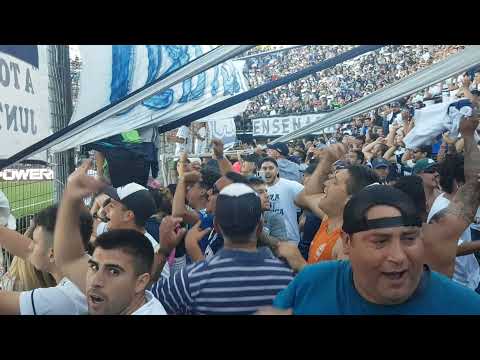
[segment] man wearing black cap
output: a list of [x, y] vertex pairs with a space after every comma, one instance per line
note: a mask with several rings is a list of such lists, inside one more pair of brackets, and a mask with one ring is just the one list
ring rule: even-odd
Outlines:
[[[156, 206], [153, 198], [147, 188], [135, 183], [130, 183], [119, 188], [107, 187], [102, 191], [112, 199], [106, 209], [106, 213], [109, 220], [108, 223], [101, 223], [97, 226], [96, 231], [97, 236], [110, 230], [128, 229], [135, 230], [143, 234], [151, 243], [156, 254], [159, 249], [159, 244], [145, 229], [145, 223], [152, 215], [156, 213]], [[161, 273], [162, 276], [169, 277], [169, 268], [167, 265]], [[159, 261], [155, 261], [155, 266], [154, 277], [161, 276], [157, 267]]]
[[267, 147], [268, 148], [267, 152], [268, 156], [274, 158], [277, 162], [280, 175], [281, 178], [294, 181], [301, 182], [301, 174], [299, 165], [287, 159], [289, 155], [289, 151], [288, 146], [284, 143], [279, 142], [274, 144], [268, 144]]
[[431, 207], [435, 200], [441, 193], [439, 186], [439, 181], [438, 164], [434, 160], [427, 158], [420, 160], [416, 162], [413, 168], [413, 175], [416, 175], [422, 178], [423, 182], [424, 189], [427, 202], [427, 211], [430, 211]]
[[427, 314], [480, 314], [480, 297], [474, 292], [429, 269], [424, 263], [424, 249], [421, 222], [412, 200], [400, 190], [385, 185], [371, 185], [352, 197], [345, 208], [342, 235], [344, 250], [351, 261], [326, 262], [306, 267], [285, 290], [278, 294], [274, 302], [274, 308], [287, 309], [294, 314], [388, 315]]
[[390, 172], [390, 162], [383, 158], [376, 158], [371, 161], [371, 163], [372, 167], [375, 172], [379, 178], [381, 183], [383, 184], [387, 184], [387, 177], [389, 176]]
[[236, 183], [224, 187], [217, 196], [214, 226], [224, 237], [224, 248], [210, 259], [189, 265], [176, 273], [169, 279], [161, 279], [152, 286], [152, 292], [165, 307], [168, 314], [252, 314], [260, 307], [270, 305], [278, 292], [286, 287], [293, 278], [293, 273], [284, 263], [274, 257], [272, 253], [266, 248], [257, 249], [257, 237], [262, 232], [261, 201], [252, 188], [245, 184]]

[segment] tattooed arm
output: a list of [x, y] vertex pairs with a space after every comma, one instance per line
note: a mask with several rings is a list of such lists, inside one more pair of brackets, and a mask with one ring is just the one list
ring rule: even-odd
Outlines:
[[480, 168], [480, 153], [474, 139], [474, 132], [478, 124], [478, 119], [476, 115], [473, 118], [464, 120], [460, 123], [460, 128], [465, 144], [464, 166], [465, 178], [466, 182], [457, 192], [447, 208], [435, 215], [431, 220], [431, 224], [425, 224], [423, 228], [426, 262], [435, 270], [441, 272], [450, 277], [453, 275], [454, 265], [457, 249], [457, 242], [461, 235], [474, 219], [476, 211], [480, 204], [480, 184], [479, 180]]

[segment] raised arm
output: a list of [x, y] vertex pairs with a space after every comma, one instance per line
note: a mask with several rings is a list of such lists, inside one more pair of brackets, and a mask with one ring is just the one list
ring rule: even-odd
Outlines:
[[388, 161], [396, 161], [396, 156], [395, 158], [394, 152], [396, 151], [397, 147], [394, 145], [393, 145], [386, 151], [383, 157], [385, 159]]
[[396, 135], [396, 131], [401, 127], [395, 124], [391, 124], [390, 126], [389, 124], [389, 132], [387, 136], [387, 141], [386, 145], [390, 148], [394, 146], [394, 140]]
[[454, 267], [454, 260], [457, 250], [457, 241], [461, 235], [474, 219], [477, 209], [480, 204], [480, 184], [479, 180], [480, 168], [480, 153], [474, 139], [474, 132], [478, 124], [478, 113], [474, 117], [461, 121], [460, 126], [460, 131], [463, 137], [465, 144], [464, 163], [465, 183], [457, 192], [447, 208], [440, 212], [432, 218], [434, 224], [424, 224], [424, 239], [427, 249], [432, 249], [431, 253], [427, 253], [427, 257], [431, 264], [440, 264], [436, 270], [433, 265], [432, 269], [442, 272], [448, 276], [452, 276]]
[[29, 246], [32, 240], [25, 236], [24, 236], [13, 230], [11, 230], [3, 226], [0, 226], [0, 246], [6, 250], [13, 255], [26, 260], [29, 253]]
[[457, 247], [457, 256], [462, 256], [472, 254], [480, 251], [480, 241], [470, 241], [472, 242], [467, 242], [463, 243]]
[[306, 195], [310, 195], [315, 194], [322, 193], [324, 189], [324, 184], [328, 177], [331, 172], [333, 163], [339, 159], [343, 157], [346, 152], [346, 147], [342, 144], [333, 144], [324, 149], [322, 149], [319, 153], [320, 160], [310, 180], [303, 190]]
[[229, 160], [224, 157], [224, 145], [222, 140], [218, 139], [212, 139], [213, 148], [214, 154], [214, 156], [218, 163], [220, 169], [221, 175], [226, 175], [227, 173], [232, 171], [232, 165]]
[[182, 218], [185, 223], [192, 225], [199, 221], [199, 215], [195, 211], [191, 211], [186, 208], [185, 202], [187, 190], [187, 186], [199, 181], [201, 177], [200, 173], [193, 171], [194, 172], [189, 172], [179, 179], [173, 200], [172, 209], [172, 216]]
[[326, 216], [324, 212], [319, 206], [320, 200], [323, 196], [323, 194], [316, 194], [308, 195], [303, 191], [296, 196], [295, 200], [295, 204], [299, 207], [304, 209], [308, 209], [321, 219]]
[[212, 228], [208, 228], [201, 230], [200, 227], [201, 224], [200, 221], [188, 231], [185, 238], [185, 243], [187, 254], [189, 255], [193, 262], [201, 261], [205, 259], [204, 254], [203, 254], [199, 244], [200, 240], [210, 232]]
[[167, 216], [163, 218], [161, 223], [159, 227], [160, 248], [156, 255], [157, 258], [156, 273], [153, 274], [152, 279], [155, 283], [157, 280], [161, 282], [160, 275], [166, 263], [168, 257], [171, 252], [176, 248], [183, 238], [185, 236], [186, 230], [180, 227], [181, 218], [172, 216]]
[[83, 205], [83, 199], [88, 196], [103, 189], [106, 185], [93, 177], [87, 175], [87, 171], [91, 165], [91, 161], [87, 160], [73, 173], [70, 176], [59, 209], [54, 234], [54, 250], [55, 262], [63, 274], [73, 282], [84, 292], [86, 288], [86, 275], [88, 267], [88, 255], [86, 255], [81, 236], [80, 229], [80, 211]]

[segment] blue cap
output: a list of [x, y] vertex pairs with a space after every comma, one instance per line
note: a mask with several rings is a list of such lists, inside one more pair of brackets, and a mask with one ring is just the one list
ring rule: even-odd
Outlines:
[[282, 155], [286, 157], [287, 155], [288, 157], [289, 151], [288, 147], [285, 143], [279, 142], [274, 144], [269, 144], [268, 143], [267, 148], [272, 149], [277, 151]]
[[373, 159], [371, 162], [373, 169], [376, 169], [384, 167], [388, 168], [390, 166], [390, 162], [383, 158], [375, 158], [377, 159]]

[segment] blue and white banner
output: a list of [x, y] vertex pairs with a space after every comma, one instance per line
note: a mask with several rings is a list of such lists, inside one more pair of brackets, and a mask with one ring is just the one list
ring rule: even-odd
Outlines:
[[[48, 55], [47, 46], [39, 45], [0, 45], [0, 144], [0, 159], [5, 159], [33, 144], [45, 138], [51, 134], [51, 126], [49, 100]], [[36, 155], [36, 158], [45, 159], [45, 153]]]
[[316, 114], [312, 114], [290, 115], [274, 117], [252, 119], [253, 130], [253, 136], [278, 136], [287, 135], [310, 124], [320, 122], [322, 118], [326, 116], [329, 113], [320, 113]]
[[[205, 54], [215, 48], [214, 46], [194, 45], [110, 45], [80, 46], [80, 53], [82, 61], [82, 71], [80, 77], [80, 88], [77, 106], [70, 124], [120, 99], [157, 79], [166, 77], [173, 72]], [[145, 127], [162, 126], [248, 89], [243, 74], [243, 61], [227, 61], [152, 96], [116, 115], [102, 121], [101, 125], [91, 127], [80, 132], [53, 147], [53, 151], [61, 151], [79, 145], [90, 143], [122, 132]], [[238, 112], [242, 112], [246, 108], [246, 103]]]

